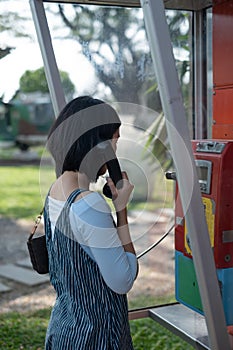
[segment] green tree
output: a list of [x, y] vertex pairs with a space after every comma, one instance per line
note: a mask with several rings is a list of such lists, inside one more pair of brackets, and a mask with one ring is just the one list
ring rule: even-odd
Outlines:
[[[144, 27], [144, 20], [137, 9], [131, 9], [112, 7], [107, 7], [72, 5], [73, 12], [66, 11], [67, 7], [63, 5], [59, 5], [59, 12], [64, 23], [70, 30], [70, 35], [80, 43], [83, 53], [91, 63], [99, 80], [109, 87], [116, 101], [125, 102], [129, 102], [142, 105], [143, 104], [155, 110], [160, 113], [159, 117], [150, 126], [147, 131], [149, 135], [146, 145], [157, 158], [164, 169], [167, 170], [172, 166], [172, 160], [169, 151], [169, 144], [166, 129], [165, 119], [163, 114], [157, 82], [153, 70], [151, 57], [149, 48], [146, 43], [146, 35]], [[166, 16], [174, 51], [178, 49], [188, 56], [189, 52], [190, 37], [189, 28], [190, 14], [183, 11], [167, 11]], [[190, 83], [185, 83], [185, 78], [190, 69], [190, 64], [189, 59], [177, 59], [176, 64], [181, 84], [184, 101], [189, 110], [189, 97]], [[137, 125], [146, 126], [137, 120]]]
[[[29, 18], [26, 16], [22, 16], [22, 12], [21, 14], [17, 13], [17, 11], [12, 11], [11, 8], [11, 4], [9, 0], [0, 0], [0, 33], [8, 32], [6, 33], [9, 35], [19, 38], [26, 37], [30, 37], [29, 31], [25, 28], [25, 24], [28, 22]], [[0, 59], [4, 58], [6, 56], [11, 53], [11, 50], [15, 48], [9, 47], [6, 42], [4, 45], [3, 41], [0, 45]], [[11, 24], [13, 23], [14, 25]]]
[[86, 6], [76, 5], [72, 5], [72, 11], [67, 11], [67, 6], [59, 5], [59, 12], [64, 23], [70, 30], [69, 36], [78, 41], [81, 47], [83, 53], [93, 66], [96, 74], [100, 81], [110, 88], [115, 100], [123, 102], [141, 103], [140, 99], [143, 85], [145, 81], [145, 72], [151, 59], [145, 46], [141, 47], [141, 40], [137, 37], [141, 35], [145, 38], [143, 27], [143, 21], [138, 19], [137, 11], [134, 9], [127, 9], [115, 7]]
[[[158, 89], [148, 89], [156, 85], [156, 80], [152, 66], [152, 61], [149, 48], [147, 44], [143, 18], [137, 8], [133, 9], [113, 7], [70, 5], [68, 10], [66, 5], [58, 5], [60, 15], [64, 23], [70, 30], [69, 36], [78, 41], [81, 46], [83, 53], [91, 63], [99, 80], [109, 87], [116, 101], [133, 103], [146, 105], [160, 112], [161, 106]], [[188, 51], [188, 28], [184, 31], [184, 23], [187, 23], [188, 17], [187, 12], [177, 11], [167, 11], [167, 19], [170, 30], [173, 46]], [[189, 61], [177, 61], [177, 67], [180, 73], [181, 79], [186, 73], [189, 68]]]
[[16, 8], [16, 10], [15, 11], [11, 10], [12, 6], [11, 5], [11, 0], [0, 0], [0, 32], [2, 33], [6, 31], [7, 31], [8, 35], [11, 35], [15, 37], [24, 37], [31, 38], [31, 34], [27, 30], [26, 26], [30, 19], [31, 18], [25, 15], [24, 16], [24, 11], [23, 11], [19, 13]]
[[[20, 81], [20, 91], [25, 93], [36, 92], [38, 91], [44, 93], [48, 93], [49, 91], [44, 69], [43, 67], [33, 71], [28, 70], [21, 76]], [[60, 71], [60, 75], [63, 88], [66, 96], [72, 97], [75, 91], [75, 87], [71, 80], [70, 79], [68, 73], [63, 71]]]

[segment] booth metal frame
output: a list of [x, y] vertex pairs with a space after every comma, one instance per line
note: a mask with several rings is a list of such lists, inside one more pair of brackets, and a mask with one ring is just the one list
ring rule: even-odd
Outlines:
[[[208, 0], [112, 0], [107, 1], [87, 0], [80, 1], [74, 0], [62, 1], [52, 0], [48, 1], [38, 0], [29, 0], [32, 14], [43, 59], [45, 70], [54, 110], [57, 115], [66, 103], [62, 87], [44, 7], [44, 2], [71, 3], [134, 7], [142, 7], [154, 66], [157, 78], [163, 109], [165, 115], [170, 147], [176, 169], [182, 205], [186, 210], [186, 219], [192, 242], [194, 263], [202, 301], [205, 317], [178, 303], [145, 308], [129, 312], [129, 319], [150, 317], [179, 336], [198, 349], [229, 350], [230, 346], [225, 319], [208, 232], [196, 170], [180, 87], [171, 45], [169, 33], [165, 15], [165, 9], [176, 9], [193, 11], [193, 33], [195, 40], [193, 59], [195, 77], [194, 102], [194, 112], [196, 116], [195, 138], [204, 138], [205, 105], [206, 101], [202, 96], [206, 93], [205, 68], [206, 60], [202, 60], [205, 54], [203, 34], [206, 9], [212, 6], [212, 1]], [[186, 150], [180, 157], [181, 148]], [[193, 189], [191, 198], [189, 194], [190, 188]], [[184, 162], [190, 166], [183, 167]]]

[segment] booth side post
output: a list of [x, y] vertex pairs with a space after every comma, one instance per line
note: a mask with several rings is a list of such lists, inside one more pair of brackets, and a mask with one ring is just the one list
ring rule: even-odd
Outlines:
[[44, 64], [45, 72], [47, 80], [52, 102], [55, 115], [56, 117], [65, 105], [66, 102], [60, 78], [59, 72], [56, 61], [52, 45], [52, 42], [50, 33], [42, 0], [29, 0], [33, 19], [41, 52]]

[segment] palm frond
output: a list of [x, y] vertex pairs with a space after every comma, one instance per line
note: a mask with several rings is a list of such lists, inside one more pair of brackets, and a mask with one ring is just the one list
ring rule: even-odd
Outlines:
[[166, 126], [165, 118], [163, 113], [161, 113], [152, 124], [146, 131], [147, 139], [145, 144], [145, 148], [144, 157], [148, 159], [151, 163], [154, 162], [154, 157], [160, 164], [160, 165], [164, 171], [171, 169], [173, 162], [169, 149], [169, 144]]

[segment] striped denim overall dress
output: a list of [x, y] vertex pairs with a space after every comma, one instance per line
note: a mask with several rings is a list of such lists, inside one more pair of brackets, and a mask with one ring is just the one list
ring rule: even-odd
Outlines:
[[56, 223], [53, 241], [48, 209], [48, 196], [46, 200], [44, 213], [46, 237], [49, 259], [50, 280], [57, 294], [56, 301], [51, 314], [49, 325], [47, 330], [45, 350], [132, 350], [133, 348], [128, 319], [128, 314], [127, 297], [116, 293], [109, 288], [104, 281], [97, 265], [82, 248], [78, 242], [73, 239], [73, 235], [69, 219], [69, 213], [70, 207], [81, 190], [75, 190], [69, 197]]

